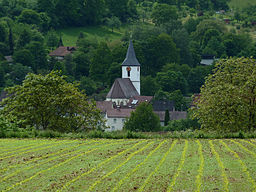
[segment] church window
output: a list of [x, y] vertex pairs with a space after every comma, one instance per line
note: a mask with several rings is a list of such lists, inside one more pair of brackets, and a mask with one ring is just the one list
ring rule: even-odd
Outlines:
[[115, 124], [117, 120], [115, 119], [113, 119], [113, 121]]
[[129, 66], [126, 68], [127, 72], [127, 76], [130, 77], [131, 66], [130, 68]]

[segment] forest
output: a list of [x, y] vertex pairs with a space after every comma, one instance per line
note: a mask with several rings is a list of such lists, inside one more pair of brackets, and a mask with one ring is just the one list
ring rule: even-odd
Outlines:
[[[177, 110], [186, 110], [190, 102], [187, 98], [194, 94], [200, 92], [200, 88], [204, 83], [205, 77], [211, 73], [214, 65], [199, 65], [204, 56], [212, 56], [217, 59], [233, 57], [256, 57], [256, 46], [254, 34], [256, 23], [256, 5], [249, 5], [244, 8], [236, 9], [229, 6], [230, 0], [101, 0], [0, 0], [0, 91], [7, 87], [21, 84], [27, 74], [31, 72], [38, 74], [47, 74], [52, 70], [61, 70], [67, 77], [67, 82], [80, 82], [79, 88], [85, 91], [88, 96], [97, 100], [103, 100], [115, 79], [121, 76], [121, 64], [125, 58], [129, 40], [133, 40], [136, 55], [141, 65], [141, 94], [153, 96], [157, 99], [174, 99]], [[118, 41], [99, 41], [88, 37], [82, 30], [77, 37], [76, 46], [77, 50], [72, 54], [67, 55], [62, 62], [49, 56], [50, 52], [63, 45], [63, 38], [60, 30], [67, 28], [88, 27], [93, 26], [98, 27], [103, 26], [111, 33], [123, 27], [124, 31]], [[6, 56], [11, 56], [11, 60], [6, 60]]]

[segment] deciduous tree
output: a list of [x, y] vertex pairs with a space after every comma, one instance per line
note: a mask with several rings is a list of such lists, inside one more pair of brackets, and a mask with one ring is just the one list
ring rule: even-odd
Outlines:
[[153, 108], [152, 105], [145, 102], [143, 102], [138, 106], [134, 112], [131, 112], [131, 116], [130, 117], [125, 123], [124, 128], [128, 130], [135, 131], [144, 131], [142, 132], [149, 131], [159, 131], [160, 129], [160, 121], [158, 116], [153, 112]]
[[85, 129], [92, 129], [96, 127], [101, 119], [99, 110], [95, 106], [94, 102], [88, 100], [86, 95], [79, 91], [77, 84], [66, 83], [64, 76], [60, 76], [58, 71], [54, 71], [44, 76], [30, 73], [26, 77], [22, 84], [6, 89], [8, 93], [9, 97], [0, 104], [5, 108], [1, 111], [7, 118], [16, 117], [18, 119], [23, 121], [22, 126], [30, 125], [34, 126], [38, 129], [49, 129], [61, 131], [71, 131]]
[[231, 59], [220, 60], [215, 66], [214, 73], [207, 78], [205, 83], [201, 90], [200, 97], [195, 101], [196, 106], [193, 110], [193, 118], [197, 118], [202, 127], [209, 130], [217, 130], [221, 132], [249, 131], [256, 130], [256, 60], [251, 58], [229, 58]]

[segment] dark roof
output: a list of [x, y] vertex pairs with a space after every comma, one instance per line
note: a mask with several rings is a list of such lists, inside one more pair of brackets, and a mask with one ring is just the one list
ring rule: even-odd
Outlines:
[[131, 40], [127, 51], [126, 57], [122, 64], [122, 66], [140, 66], [140, 64], [137, 59], [136, 56], [133, 45], [132, 41]]
[[115, 99], [119, 99], [117, 98], [124, 99], [128, 99], [135, 96], [138, 96], [139, 94], [129, 78], [119, 78], [117, 79], [116, 79], [111, 88], [109, 92], [106, 97], [108, 98]]
[[174, 105], [174, 101], [166, 100], [155, 100], [153, 103], [153, 107], [154, 111], [164, 111], [166, 110], [173, 111]]
[[[185, 111], [169, 111], [169, 114], [170, 120], [174, 120], [185, 119], [187, 118], [187, 112]], [[154, 113], [158, 115], [160, 119], [161, 122], [163, 122], [165, 118], [165, 111], [154, 111]]]
[[71, 53], [76, 50], [76, 47], [69, 47], [61, 46], [59, 47], [55, 50], [50, 53], [49, 55], [52, 56], [56, 56], [63, 57]]

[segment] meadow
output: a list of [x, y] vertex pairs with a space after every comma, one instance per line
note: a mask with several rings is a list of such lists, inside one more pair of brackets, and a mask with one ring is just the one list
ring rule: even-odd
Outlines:
[[104, 26], [90, 26], [86, 27], [72, 27], [58, 30], [57, 33], [61, 34], [64, 46], [76, 46], [76, 43], [80, 32], [83, 32], [86, 38], [91, 40], [101, 42], [101, 41], [108, 42], [108, 44], [114, 43], [120, 41], [122, 36], [123, 35], [126, 28], [125, 26], [124, 26], [119, 29], [115, 29], [112, 33], [111, 29]]
[[233, 9], [239, 9], [247, 7], [249, 5], [256, 5], [256, 0], [231, 0], [229, 3], [229, 7]]
[[0, 139], [0, 191], [113, 191], [214, 191], [240, 191], [247, 192], [256, 191], [256, 140], [235, 140], [229, 139], [218, 140], [152, 139], [126, 139], [118, 140], [96, 139], [77, 140], [37, 139]]

